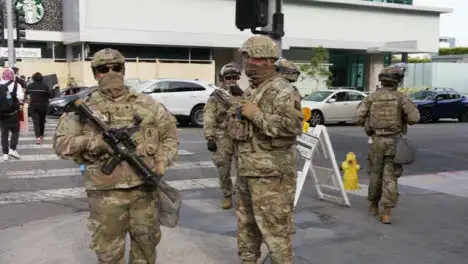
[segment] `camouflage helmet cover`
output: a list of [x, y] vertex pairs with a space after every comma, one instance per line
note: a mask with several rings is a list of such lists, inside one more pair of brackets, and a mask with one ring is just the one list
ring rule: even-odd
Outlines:
[[92, 68], [102, 65], [111, 64], [123, 64], [125, 63], [125, 59], [123, 55], [118, 51], [114, 49], [106, 48], [96, 52], [93, 57], [91, 63]]
[[268, 58], [277, 59], [279, 56], [279, 51], [278, 47], [274, 41], [274, 40], [266, 36], [257, 35], [251, 37], [245, 41], [242, 45], [239, 50], [240, 53], [246, 53], [249, 57], [254, 58]]
[[283, 58], [279, 58], [275, 63], [275, 65], [284, 78], [291, 82], [296, 82], [300, 74], [300, 70], [299, 69], [294, 63]]
[[383, 68], [378, 77], [380, 82], [381, 81], [386, 81], [399, 83], [403, 80], [407, 67], [405, 63], [397, 63], [399, 64], [394, 64]]
[[231, 74], [236, 75], [240, 75], [241, 73], [239, 69], [236, 65], [232, 63], [228, 63], [221, 68], [220, 72], [220, 76], [225, 76]]

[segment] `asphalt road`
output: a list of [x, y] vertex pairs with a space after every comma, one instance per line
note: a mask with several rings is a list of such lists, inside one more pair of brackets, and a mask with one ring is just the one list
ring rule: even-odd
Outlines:
[[[405, 168], [405, 173], [401, 180], [400, 194], [404, 202], [395, 219], [400, 223], [392, 229], [378, 224], [366, 215], [365, 187], [357, 193], [350, 193], [351, 209], [347, 210], [329, 203], [317, 200], [310, 180], [306, 183], [296, 211], [296, 221], [298, 232], [295, 237], [297, 263], [387, 263], [397, 262], [402, 263], [441, 263], [446, 260], [450, 263], [463, 263], [467, 258], [466, 247], [468, 240], [466, 222], [468, 218], [468, 188], [468, 163], [468, 124], [452, 122], [411, 126], [408, 137], [418, 148], [417, 162]], [[46, 125], [46, 139], [41, 146], [35, 145], [32, 129], [21, 136], [19, 149], [22, 159], [0, 162], [0, 230], [8, 230], [31, 222], [88, 211], [83, 193], [83, 182], [75, 163], [58, 159], [51, 147], [51, 139], [57, 120], [49, 119]], [[183, 203], [191, 209], [184, 211], [182, 223], [184, 227], [202, 232], [213, 233], [235, 239], [235, 220], [233, 211], [220, 211], [221, 192], [217, 189], [217, 176], [203, 138], [201, 129], [181, 127], [178, 132], [180, 140], [179, 155], [175, 166], [170, 169], [165, 176], [166, 180], [182, 190], [187, 198]], [[354, 152], [361, 167], [360, 177], [362, 185], [367, 183], [367, 166], [366, 161], [368, 142], [362, 128], [348, 125], [327, 126], [338, 165], [344, 160], [348, 152]], [[216, 223], [196, 221], [196, 216], [206, 219], [207, 214], [215, 215]], [[8, 237], [0, 236], [0, 245], [7, 242]], [[427, 179], [434, 179], [431, 186]], [[340, 252], [348, 256], [348, 261]], [[356, 250], [365, 250], [359, 254]], [[222, 263], [238, 263], [234, 262], [217, 262]]]

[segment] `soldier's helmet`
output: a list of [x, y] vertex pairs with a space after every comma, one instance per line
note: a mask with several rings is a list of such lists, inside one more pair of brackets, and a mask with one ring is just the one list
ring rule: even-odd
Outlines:
[[287, 60], [283, 58], [279, 58], [275, 63], [277, 70], [280, 74], [290, 82], [295, 82], [297, 81], [300, 74], [299, 68], [292, 62]]
[[257, 35], [251, 37], [244, 42], [238, 51], [242, 54], [246, 54], [252, 58], [271, 59], [275, 59], [279, 58], [279, 51], [278, 47], [274, 41], [274, 40], [266, 36]]
[[114, 49], [106, 48], [101, 50], [100, 50], [95, 53], [91, 61], [91, 67], [94, 68], [102, 65], [111, 64], [123, 64], [125, 63], [125, 59], [123, 55], [118, 51]]
[[378, 77], [380, 82], [391, 82], [397, 84], [401, 83], [403, 81], [407, 67], [408, 66], [404, 63], [398, 63], [386, 67], [380, 72]]
[[238, 76], [242, 74], [241, 73], [239, 69], [236, 65], [232, 63], [228, 63], [222, 67], [220, 71], [220, 75], [221, 77], [229, 75], [234, 75]]

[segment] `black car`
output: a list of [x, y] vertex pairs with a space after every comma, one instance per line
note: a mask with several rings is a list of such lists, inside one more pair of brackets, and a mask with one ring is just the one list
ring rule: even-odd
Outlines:
[[83, 98], [98, 88], [94, 86], [95, 87], [90, 87], [83, 90], [82, 90], [76, 94], [70, 95], [66, 95], [61, 97], [55, 98], [49, 102], [48, 115], [59, 116], [61, 116], [63, 113], [66, 105], [74, 100], [79, 98]]

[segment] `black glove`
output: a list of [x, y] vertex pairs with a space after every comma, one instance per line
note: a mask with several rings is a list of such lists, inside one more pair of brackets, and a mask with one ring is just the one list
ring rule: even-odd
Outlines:
[[241, 96], [243, 94], [243, 90], [237, 85], [231, 85], [230, 87], [229, 85], [229, 90], [232, 95], [235, 96]]
[[208, 150], [211, 152], [215, 152], [217, 151], [217, 147], [216, 143], [214, 139], [208, 139], [207, 146]]

